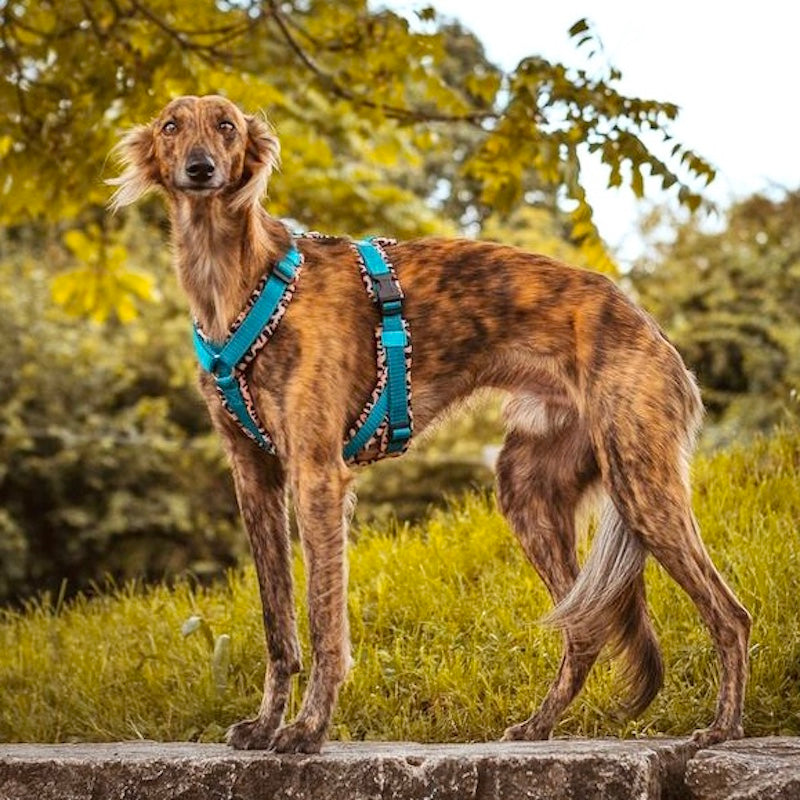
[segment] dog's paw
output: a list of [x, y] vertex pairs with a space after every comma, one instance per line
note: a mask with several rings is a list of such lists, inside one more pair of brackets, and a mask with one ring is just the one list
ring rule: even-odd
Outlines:
[[226, 733], [226, 743], [235, 749], [242, 750], [256, 750], [269, 749], [274, 734], [274, 730], [265, 725], [261, 719], [256, 718], [251, 720], [245, 720], [232, 725]]
[[314, 754], [319, 753], [324, 740], [324, 731], [320, 732], [313, 731], [305, 724], [301, 722], [295, 722], [279, 729], [275, 734], [270, 744], [270, 749], [278, 753], [295, 753]]
[[744, 738], [744, 732], [741, 725], [730, 727], [713, 725], [707, 728], [696, 730], [693, 734], [691, 738], [692, 743], [701, 749], [729, 740]]
[[501, 741], [538, 741], [550, 739], [551, 728], [536, 723], [535, 717], [530, 720], [513, 726], [506, 729]]

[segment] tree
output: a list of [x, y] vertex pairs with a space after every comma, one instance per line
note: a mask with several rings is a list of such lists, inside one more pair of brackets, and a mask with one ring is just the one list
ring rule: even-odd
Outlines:
[[[609, 165], [611, 185], [628, 184], [641, 195], [644, 172], [656, 175], [691, 208], [701, 202], [690, 186], [694, 178], [712, 179], [714, 171], [697, 155], [672, 141], [668, 128], [678, 109], [669, 103], [625, 97], [616, 87], [620, 74], [601, 60], [598, 37], [583, 19], [570, 29], [579, 46], [593, 54], [588, 68], [574, 70], [534, 55], [524, 60], [508, 75], [487, 63], [473, 37], [452, 28], [436, 26], [435, 10], [423, 7], [417, 14], [431, 26], [429, 32], [413, 32], [405, 19], [388, 10], [371, 11], [364, 0], [315, 0], [173, 3], [168, 0], [22, 0], [0, 6], [3, 80], [0, 84], [0, 149], [2, 220], [6, 225], [41, 219], [90, 232], [75, 259], [105, 272], [105, 290], [95, 302], [100, 317], [144, 291], [114, 252], [114, 231], [102, 209], [108, 195], [100, 180], [105, 158], [123, 128], [150, 117], [171, 95], [219, 91], [252, 108], [267, 108], [279, 125], [287, 170], [274, 182], [272, 211], [313, 227], [356, 234], [366, 230], [405, 235], [441, 228], [430, 206], [432, 197], [443, 208], [470, 205], [473, 219], [482, 220], [489, 210], [506, 213], [523, 202], [531, 184], [570, 201], [570, 235], [600, 261], [603, 253], [581, 182], [581, 148]], [[409, 173], [442, 166], [444, 153], [455, 163], [442, 180], [407, 181]], [[647, 130], [660, 134], [665, 153], [654, 152], [641, 138]], [[73, 296], [87, 279], [85, 271], [72, 275]]]
[[724, 230], [708, 233], [696, 219], [677, 225], [674, 240], [656, 246], [652, 255], [638, 262], [630, 276], [642, 303], [656, 315], [698, 377], [709, 414], [715, 424], [714, 441], [722, 442], [746, 432], [767, 429], [786, 416], [800, 388], [800, 234], [795, 223], [800, 213], [800, 191], [796, 190], [776, 199], [757, 194], [735, 204], [726, 215]]

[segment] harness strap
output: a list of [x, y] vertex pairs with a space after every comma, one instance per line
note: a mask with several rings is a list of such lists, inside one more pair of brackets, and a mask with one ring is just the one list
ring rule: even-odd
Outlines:
[[388, 453], [397, 453], [405, 449], [412, 434], [407, 387], [405, 349], [408, 343], [408, 339], [402, 314], [403, 293], [380, 252], [370, 239], [355, 244], [373, 284], [374, 293], [381, 315], [381, 343], [386, 352], [387, 372], [387, 383], [363, 424], [352, 439], [344, 447], [344, 457], [348, 460], [356, 455], [366, 444], [380, 426], [384, 419], [388, 416]]
[[[206, 338], [195, 321], [193, 328], [193, 342], [197, 358], [202, 368], [213, 376], [218, 390], [228, 411], [238, 422], [245, 433], [267, 451], [275, 454], [275, 446], [259, 420], [254, 404], [250, 402], [245, 370], [253, 355], [265, 345], [270, 334], [264, 332], [270, 324], [277, 325], [278, 314], [291, 297], [287, 292], [295, 279], [303, 258], [293, 241], [286, 255], [274, 267], [251, 307], [224, 342], [218, 343]], [[408, 339], [406, 324], [402, 315], [403, 295], [400, 286], [376, 245], [370, 240], [354, 243], [372, 283], [373, 293], [381, 315], [380, 342], [386, 356], [386, 382], [369, 412], [350, 440], [345, 443], [343, 453], [345, 460], [350, 461], [366, 446], [383, 424], [387, 423], [387, 452], [391, 454], [402, 452], [408, 445], [412, 432], [407, 381], [406, 350]]]
[[243, 369], [245, 358], [278, 309], [288, 287], [294, 279], [302, 258], [298, 249], [292, 241], [289, 251], [275, 266], [270, 274], [262, 291], [238, 327], [221, 343], [214, 342], [203, 336], [197, 324], [193, 325], [193, 342], [198, 360], [202, 368], [213, 376], [217, 387], [234, 417], [239, 421], [243, 428], [258, 444], [271, 453], [275, 452], [274, 445], [268, 437], [245, 399], [239, 377]]

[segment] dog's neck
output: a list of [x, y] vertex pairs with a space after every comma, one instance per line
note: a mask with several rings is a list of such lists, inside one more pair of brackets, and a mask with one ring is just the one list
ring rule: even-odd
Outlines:
[[283, 225], [269, 216], [260, 204], [232, 213], [224, 197], [214, 196], [208, 198], [177, 196], [171, 204], [172, 234], [176, 267], [181, 284], [188, 297], [192, 312], [204, 332], [214, 340], [222, 341], [266, 270], [283, 252], [288, 245], [289, 233]]

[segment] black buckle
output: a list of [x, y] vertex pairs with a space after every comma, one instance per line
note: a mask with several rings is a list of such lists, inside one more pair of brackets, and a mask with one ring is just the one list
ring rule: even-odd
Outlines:
[[397, 283], [389, 272], [372, 275], [373, 284], [377, 301], [382, 310], [391, 311], [399, 311], [402, 304], [403, 296]]

